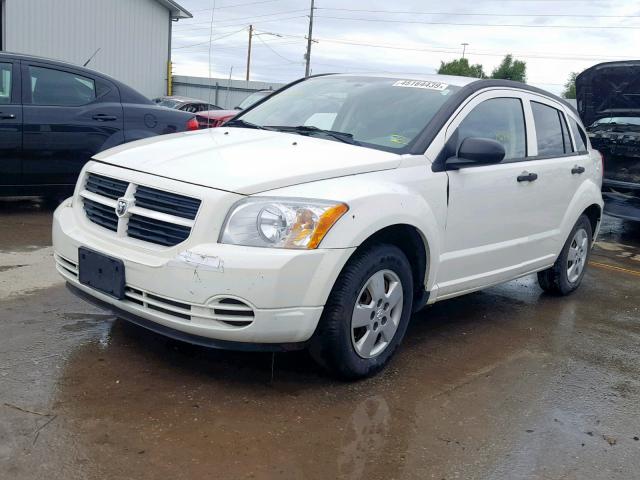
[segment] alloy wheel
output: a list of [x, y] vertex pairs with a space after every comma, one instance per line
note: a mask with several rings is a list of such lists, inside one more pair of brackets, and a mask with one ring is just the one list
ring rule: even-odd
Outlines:
[[359, 294], [352, 314], [351, 327], [352, 344], [357, 354], [363, 358], [372, 358], [377, 356], [385, 350], [391, 342], [397, 330], [403, 310], [403, 288], [399, 277], [392, 270], [380, 270], [372, 275], [365, 283]]

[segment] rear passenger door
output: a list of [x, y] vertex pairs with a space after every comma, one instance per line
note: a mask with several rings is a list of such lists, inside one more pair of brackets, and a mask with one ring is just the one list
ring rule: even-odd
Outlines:
[[443, 253], [438, 273], [438, 298], [447, 297], [507, 280], [550, 264], [553, 256], [549, 241], [554, 234], [549, 215], [548, 191], [551, 180], [546, 173], [538, 169], [539, 163], [529, 157], [536, 154], [534, 129], [528, 97], [525, 93], [512, 90], [494, 90], [479, 94], [469, 101], [447, 128], [447, 146], [454, 156], [465, 137], [494, 139], [504, 146], [507, 155], [501, 163], [490, 165], [475, 165], [457, 170], [448, 170], [449, 186], [448, 210]]
[[70, 68], [64, 68], [51, 64], [35, 62], [22, 62], [24, 115], [23, 164], [23, 183], [35, 185], [73, 185], [82, 167], [94, 154], [123, 142], [123, 114], [118, 88], [104, 78]]
[[[533, 145], [531, 170], [537, 173], [544, 187], [540, 207], [545, 209], [547, 217], [547, 230], [550, 234], [549, 241], [544, 243], [545, 251], [554, 256], [559, 253], [566, 239], [561, 237], [565, 215], [570, 204], [582, 182], [588, 177], [588, 169], [593, 167], [586, 149], [585, 139], [578, 139], [572, 132], [570, 118], [566, 115], [564, 106], [554, 100], [532, 94], [530, 94], [530, 106], [534, 123], [535, 145]], [[574, 119], [573, 124], [578, 127]]]
[[0, 66], [0, 185], [19, 185], [21, 176], [22, 142], [22, 106], [20, 100], [20, 74], [18, 61], [1, 61]]

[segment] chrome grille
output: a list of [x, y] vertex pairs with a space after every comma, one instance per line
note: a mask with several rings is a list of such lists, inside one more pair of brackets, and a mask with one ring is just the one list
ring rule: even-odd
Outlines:
[[85, 189], [93, 193], [112, 199], [117, 199], [124, 196], [128, 186], [128, 182], [120, 180], [108, 178], [103, 176], [92, 173], [88, 173]]
[[[93, 173], [88, 173], [85, 179], [84, 188], [80, 193], [88, 220], [102, 227], [117, 233], [119, 237], [128, 237], [162, 246], [175, 246], [186, 240], [189, 236], [201, 203], [199, 199], [100, 175]], [[120, 199], [126, 200], [127, 206], [125, 213], [119, 212], [120, 218], [115, 214]]]
[[127, 229], [127, 234], [129, 237], [166, 246], [173, 246], [178, 244], [187, 239], [192, 228], [134, 214], [129, 219]]
[[92, 222], [110, 230], [116, 232], [118, 228], [118, 218], [113, 207], [85, 198], [83, 200], [83, 207], [88, 219]]
[[135, 195], [135, 200], [137, 206], [193, 220], [196, 215], [200, 205], [200, 200], [181, 195], [163, 191], [153, 188], [142, 186], [138, 186]]

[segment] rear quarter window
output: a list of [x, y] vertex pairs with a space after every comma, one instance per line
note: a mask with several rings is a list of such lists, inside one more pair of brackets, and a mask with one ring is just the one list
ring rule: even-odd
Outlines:
[[584, 131], [573, 118], [569, 118], [569, 124], [575, 140], [576, 147], [576, 151], [580, 153], [587, 153], [586, 134]]

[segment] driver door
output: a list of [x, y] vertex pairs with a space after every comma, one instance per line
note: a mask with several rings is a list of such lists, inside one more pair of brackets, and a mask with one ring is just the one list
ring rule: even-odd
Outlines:
[[521, 179], [529, 173], [535, 173], [537, 163], [527, 159], [528, 139], [536, 138], [526, 95], [510, 90], [494, 90], [480, 94], [471, 100], [454, 119], [447, 129], [447, 143], [456, 152], [462, 141], [469, 137], [487, 138], [501, 142], [507, 154], [501, 163], [490, 165], [474, 165], [456, 170], [448, 170], [449, 196], [444, 248], [439, 269], [438, 298], [452, 296], [513, 278], [553, 262], [553, 257], [548, 255], [549, 236], [544, 187], [545, 177], [530, 181]]

